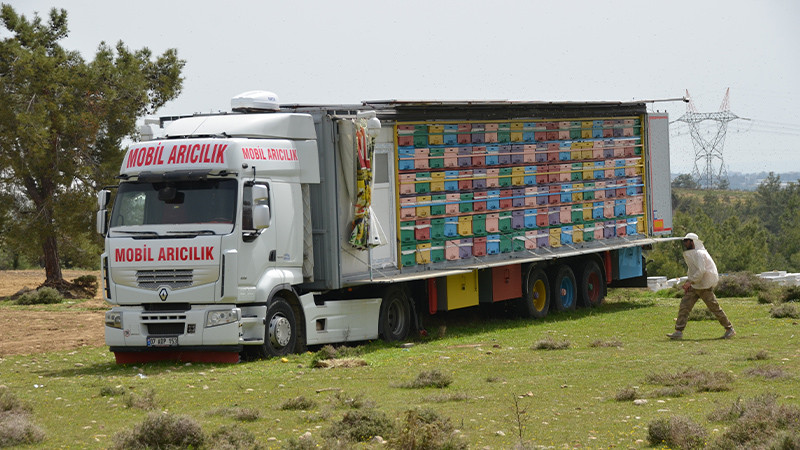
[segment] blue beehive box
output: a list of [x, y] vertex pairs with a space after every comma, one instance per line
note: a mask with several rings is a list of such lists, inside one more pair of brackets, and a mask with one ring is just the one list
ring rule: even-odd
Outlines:
[[616, 201], [615, 199], [614, 210], [614, 215], [618, 217], [627, 215], [626, 214], [626, 200], [624, 199], [617, 199]]
[[447, 237], [458, 237], [458, 217], [446, 217], [444, 225], [444, 235]]
[[500, 253], [500, 234], [492, 234], [487, 236], [487, 254], [492, 255]]

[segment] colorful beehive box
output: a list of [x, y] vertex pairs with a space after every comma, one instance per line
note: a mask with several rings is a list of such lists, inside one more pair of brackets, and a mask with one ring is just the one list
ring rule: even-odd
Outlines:
[[511, 211], [505, 211], [499, 213], [499, 229], [501, 233], [506, 233], [512, 231], [511, 222]]
[[487, 239], [486, 235], [481, 237], [477, 237], [473, 238], [473, 245], [472, 249], [473, 253], [473, 256], [478, 257], [485, 256], [487, 253]]
[[431, 239], [431, 221], [428, 219], [417, 219], [415, 225], [415, 241], [427, 241]]
[[431, 216], [431, 196], [416, 196], [416, 209], [415, 213], [417, 218], [425, 218]]
[[400, 237], [401, 243], [410, 243], [415, 241], [415, 221], [401, 221], [400, 224]]
[[409, 244], [401, 244], [401, 265], [405, 267], [410, 266], [416, 265], [416, 253], [417, 245], [413, 243]]

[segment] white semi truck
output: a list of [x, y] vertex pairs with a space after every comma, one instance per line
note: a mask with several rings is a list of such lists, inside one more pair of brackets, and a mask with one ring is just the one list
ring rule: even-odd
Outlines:
[[513, 302], [520, 316], [539, 318], [556, 311], [601, 304], [608, 284], [644, 277], [641, 249], [672, 230], [667, 114], [647, 112], [646, 102], [559, 103], [494, 101], [446, 102], [379, 101], [350, 105], [279, 105], [273, 93], [249, 92], [232, 99], [233, 112], [170, 118], [161, 134], [128, 146], [113, 197], [110, 189], [99, 192], [98, 230], [106, 240], [101, 259], [104, 297], [113, 306], [105, 316], [105, 341], [120, 363], [165, 359], [238, 361], [240, 356], [267, 357], [297, 352], [310, 345], [377, 339], [400, 340], [420, 327], [419, 316], [489, 303]]

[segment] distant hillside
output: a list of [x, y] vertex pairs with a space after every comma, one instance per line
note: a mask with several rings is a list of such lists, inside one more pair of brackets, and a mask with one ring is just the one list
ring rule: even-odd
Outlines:
[[[750, 173], [730, 172], [728, 174], [728, 178], [731, 190], [746, 190], [750, 191], [755, 190], [758, 186], [769, 174], [769, 172]], [[785, 183], [796, 182], [800, 181], [800, 172], [787, 172], [787, 173], [776, 174], [780, 176], [781, 182]], [[673, 179], [682, 174], [671, 173], [671, 179]]]

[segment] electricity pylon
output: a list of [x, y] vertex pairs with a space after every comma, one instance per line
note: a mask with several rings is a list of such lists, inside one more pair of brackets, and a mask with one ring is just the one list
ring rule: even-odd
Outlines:
[[[686, 98], [690, 99], [687, 105], [687, 112], [677, 120], [688, 124], [695, 152], [695, 162], [692, 175], [702, 188], [708, 189], [717, 188], [727, 183], [727, 171], [725, 167], [723, 156], [723, 150], [728, 123], [741, 118], [730, 111], [729, 96], [730, 87], [728, 88], [718, 112], [708, 113], [699, 113], [686, 89]], [[711, 139], [706, 139], [700, 132], [699, 124], [706, 120], [712, 120], [717, 122], [717, 132]]]

